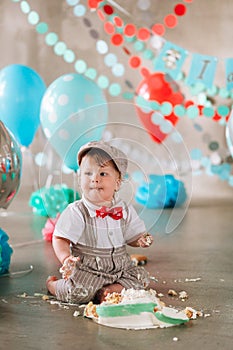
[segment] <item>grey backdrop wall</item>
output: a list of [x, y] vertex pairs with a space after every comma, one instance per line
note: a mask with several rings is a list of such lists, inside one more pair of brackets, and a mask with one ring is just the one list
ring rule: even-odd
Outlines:
[[[53, 47], [46, 44], [45, 39], [46, 35], [37, 33], [35, 26], [29, 23], [28, 15], [33, 9], [39, 16], [39, 20], [48, 24], [49, 32], [55, 32], [58, 36], [75, 54], [77, 59], [85, 61], [88, 67], [96, 69], [98, 75], [104, 75], [108, 77], [111, 83], [117, 83], [121, 85], [123, 90], [134, 92], [142, 79], [139, 69], [133, 69], [129, 67], [128, 62], [129, 57], [124, 49], [111, 44], [110, 36], [105, 33], [103, 25], [94, 11], [90, 11], [86, 1], [59, 1], [55, 0], [45, 1], [32, 0], [28, 1], [18, 1], [2, 0], [0, 4], [0, 38], [1, 52], [0, 65], [1, 69], [11, 64], [21, 64], [31, 67], [43, 78], [47, 86], [63, 74], [75, 72], [74, 63], [66, 62], [62, 55], [56, 54]], [[226, 162], [231, 168], [231, 155], [226, 144], [225, 127], [205, 117], [199, 117], [194, 120], [186, 117], [181, 117], [176, 127], [183, 138], [185, 151], [181, 151], [176, 145], [169, 144], [173, 157], [177, 158], [178, 169], [176, 173], [186, 184], [188, 192], [192, 200], [192, 204], [226, 200], [232, 201], [233, 188], [229, 183], [229, 176], [225, 178], [211, 172], [204, 162], [197, 161], [186, 158], [186, 152], [191, 153], [193, 149], [200, 149], [203, 155], [210, 163], [220, 165]], [[182, 47], [190, 53], [182, 69], [186, 75], [190, 69], [190, 61], [193, 53], [214, 56], [218, 61], [214, 84], [220, 87], [225, 87], [225, 69], [224, 60], [233, 56], [232, 44], [233, 40], [232, 22], [233, 4], [231, 0], [196, 0], [179, 2], [186, 5], [187, 11], [186, 15], [178, 17], [178, 25], [173, 29], [166, 28], [164, 39]], [[164, 147], [153, 142], [143, 128], [138, 118], [133, 101], [126, 101], [121, 95], [114, 97], [105, 89], [106, 98], [109, 104], [109, 120], [110, 126], [104, 138], [113, 137], [124, 139], [123, 147], [130, 152], [130, 156], [140, 160], [140, 164], [144, 164], [146, 173], [155, 173], [159, 170], [151, 162], [145, 149], [149, 150], [161, 160], [161, 166], [165, 172], [174, 172], [169, 163], [169, 158]], [[150, 1], [123, 0], [114, 2], [108, 1], [108, 5], [117, 4], [115, 10], [126, 23], [133, 23], [138, 27], [143, 27], [151, 28], [152, 24], [161, 22], [167, 13], [172, 13], [177, 1]], [[45, 149], [49, 158], [49, 166], [40, 169], [35, 164], [35, 174], [40, 176], [40, 185], [44, 184], [50, 171], [60, 167], [59, 158], [48, 145], [45, 147], [47, 141], [41, 129], [39, 129], [33, 142], [30, 147], [32, 157]], [[105, 55], [98, 53], [96, 46], [97, 40], [103, 40], [108, 46], [108, 53], [114, 53], [119, 61], [125, 68], [124, 76], [116, 77], [104, 61]], [[33, 186], [32, 176], [28, 170], [32, 165], [30, 157], [24, 150], [23, 180], [22, 191], [28, 186]], [[184, 82], [180, 82], [180, 88], [186, 99], [191, 99], [197, 104], [200, 97], [192, 95]], [[145, 59], [141, 51], [136, 54], [142, 58], [144, 66], [153, 71], [154, 64], [152, 60]], [[74, 4], [82, 4], [87, 11], [81, 16], [74, 15]], [[220, 103], [231, 107], [231, 98], [226, 100], [215, 96], [214, 101], [215, 109]], [[72, 184], [73, 174], [66, 175], [56, 175], [60, 180]], [[133, 50], [132, 43], [126, 43], [123, 48]], [[218, 144], [216, 149], [210, 149], [210, 143]], [[155, 57], [158, 52], [152, 47]], [[131, 129], [127, 128], [125, 124], [131, 125]], [[26, 13], [27, 5], [30, 12]], [[126, 140], [131, 140], [129, 145]], [[139, 145], [144, 145], [141, 150]]]

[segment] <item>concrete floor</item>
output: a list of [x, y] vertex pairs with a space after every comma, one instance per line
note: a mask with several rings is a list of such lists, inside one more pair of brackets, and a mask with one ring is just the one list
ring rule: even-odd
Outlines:
[[[33, 264], [33, 272], [7, 277], [0, 277], [0, 349], [102, 349], [189, 349], [218, 349], [231, 350], [233, 346], [233, 232], [232, 224], [233, 204], [225, 203], [206, 206], [191, 206], [179, 227], [171, 234], [163, 234], [163, 226], [170, 214], [169, 210], [164, 211], [151, 231], [155, 236], [155, 245], [145, 252], [148, 258], [147, 270], [159, 280], [155, 286], [156, 292], [164, 294], [163, 301], [168, 305], [179, 307], [190, 306], [204, 312], [205, 317], [190, 321], [188, 325], [166, 329], [131, 331], [110, 328], [96, 324], [87, 318], [73, 316], [74, 311], [79, 307], [55, 304], [42, 300], [41, 295], [46, 294], [45, 281], [46, 277], [58, 270], [59, 265], [53, 253], [51, 244], [42, 240], [41, 230], [44, 225], [46, 219], [33, 214], [27, 203], [27, 197], [18, 194], [7, 211], [0, 211], [1, 228], [9, 235], [11, 244], [14, 250], [11, 261], [10, 269], [11, 273], [27, 269]], [[178, 292], [184, 290], [188, 293], [189, 297], [185, 302], [167, 295], [168, 289], [173, 289]], [[156, 219], [157, 211], [148, 210], [143, 213], [146, 222]], [[191, 279], [201, 278], [200, 280], [184, 282], [186, 278]], [[130, 252], [142, 252], [131, 248]], [[179, 215], [179, 211], [175, 211], [175, 215]], [[27, 297], [23, 297], [23, 293], [27, 293]], [[175, 343], [174, 337], [179, 338]]]

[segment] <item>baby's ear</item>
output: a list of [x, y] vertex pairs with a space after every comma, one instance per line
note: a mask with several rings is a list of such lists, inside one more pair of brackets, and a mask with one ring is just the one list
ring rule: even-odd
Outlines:
[[118, 191], [121, 185], [122, 179], [121, 181], [121, 177], [119, 177], [116, 181], [116, 187], [115, 191]]

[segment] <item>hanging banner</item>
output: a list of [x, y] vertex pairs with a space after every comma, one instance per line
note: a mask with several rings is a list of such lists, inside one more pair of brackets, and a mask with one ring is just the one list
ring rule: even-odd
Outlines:
[[192, 57], [191, 68], [189, 72], [189, 74], [187, 78], [187, 84], [189, 85], [193, 85], [199, 82], [203, 83], [206, 87], [206, 88], [210, 88], [212, 87], [217, 65], [217, 59], [216, 57], [197, 54], [193, 54]]
[[177, 78], [180, 72], [188, 52], [182, 48], [170, 42], [166, 41], [158, 57], [156, 58], [154, 67], [156, 71], [164, 72], [169, 74], [173, 79]]
[[226, 80], [226, 86], [227, 90], [231, 90], [233, 87], [233, 58], [228, 58], [226, 59], [225, 60], [225, 64]]

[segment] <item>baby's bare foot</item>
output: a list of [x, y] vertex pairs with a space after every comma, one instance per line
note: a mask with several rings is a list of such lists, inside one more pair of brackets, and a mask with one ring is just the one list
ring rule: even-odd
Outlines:
[[55, 295], [55, 287], [56, 281], [59, 279], [55, 276], [49, 276], [46, 281], [46, 286], [49, 292], [53, 295]]
[[123, 286], [122, 285], [118, 283], [115, 283], [111, 285], [107, 285], [103, 287], [96, 293], [95, 300], [96, 303], [101, 303], [105, 301], [108, 294], [117, 293], [121, 293]]

